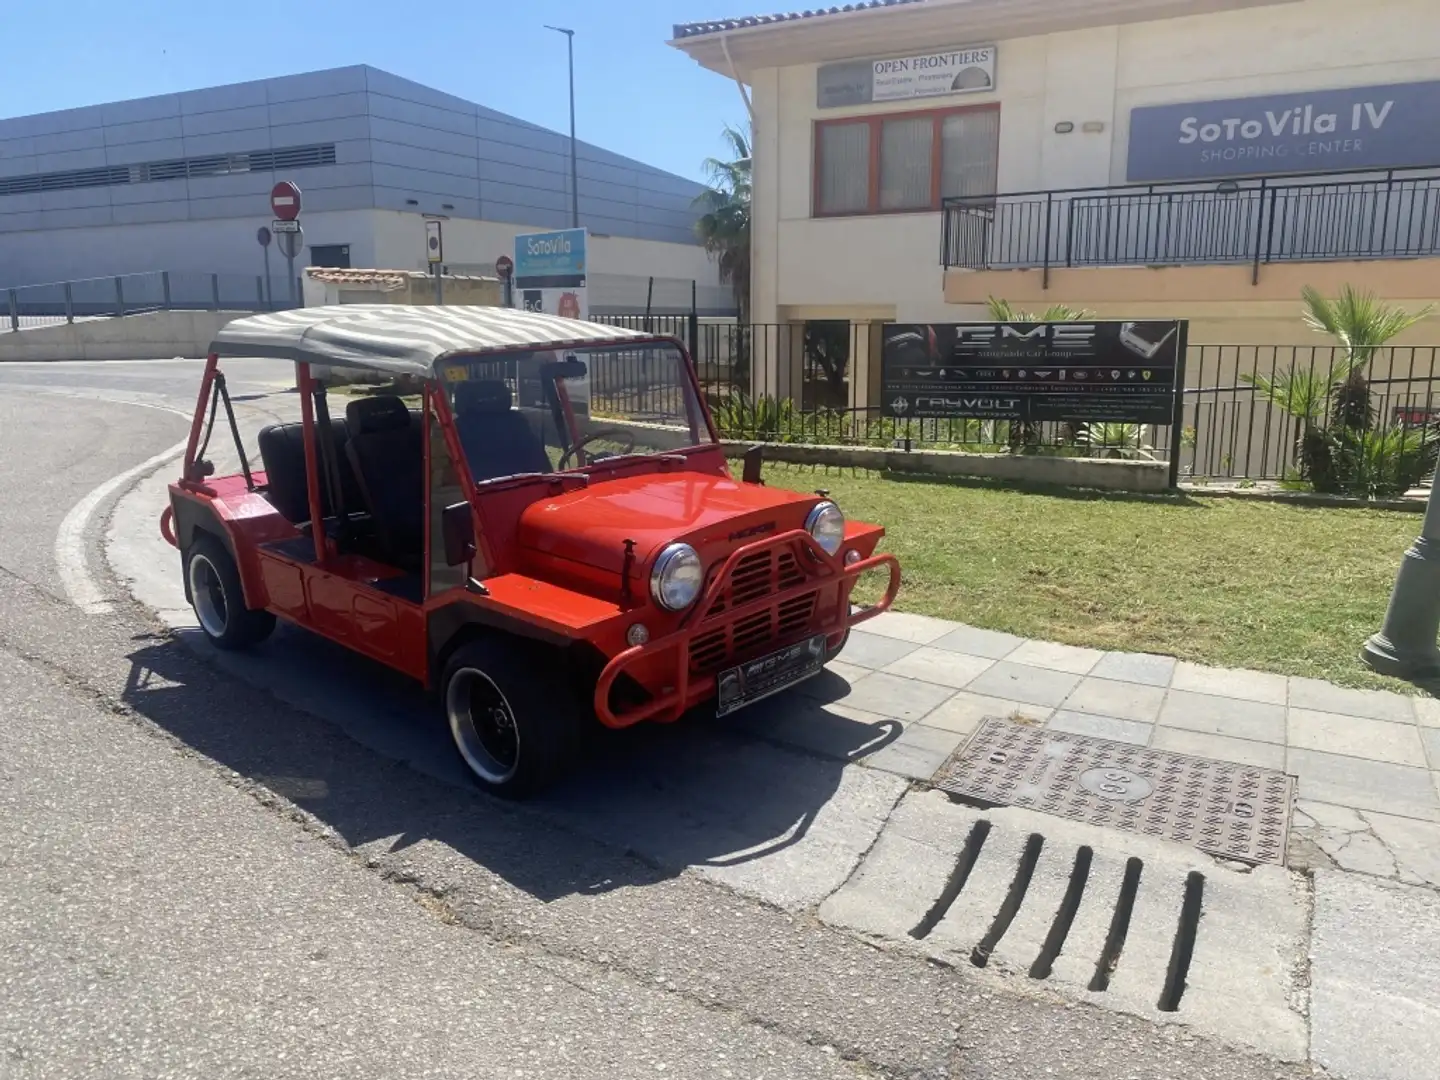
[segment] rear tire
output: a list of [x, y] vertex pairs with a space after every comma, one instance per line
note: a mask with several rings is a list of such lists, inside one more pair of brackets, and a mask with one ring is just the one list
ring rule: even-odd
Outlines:
[[507, 798], [520, 798], [541, 791], [562, 775], [575, 759], [583, 731], [583, 713], [567, 679], [558, 671], [559, 655], [524, 639], [488, 635], [460, 646], [445, 665], [440, 687], [442, 705], [455, 749], [475, 782], [487, 791]]
[[266, 639], [275, 627], [275, 615], [265, 610], [254, 610], [246, 607], [238, 570], [232, 557], [219, 540], [207, 534], [198, 532], [186, 553], [184, 570], [193, 608], [203, 632], [217, 648], [231, 651], [249, 648]]

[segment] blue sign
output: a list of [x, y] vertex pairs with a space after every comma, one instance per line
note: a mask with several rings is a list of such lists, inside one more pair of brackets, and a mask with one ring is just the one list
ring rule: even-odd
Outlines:
[[1135, 108], [1131, 111], [1127, 176], [1129, 182], [1166, 181], [1292, 173], [1318, 173], [1352, 169], [1427, 166], [1440, 163], [1440, 80]]
[[584, 285], [587, 272], [586, 245], [587, 231], [584, 227], [551, 232], [516, 235], [513, 274], [517, 287], [580, 287]]

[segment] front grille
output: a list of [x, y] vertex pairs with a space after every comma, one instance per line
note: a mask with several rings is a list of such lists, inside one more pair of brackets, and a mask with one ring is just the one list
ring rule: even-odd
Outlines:
[[[701, 632], [691, 640], [689, 665], [694, 673], [710, 673], [731, 665], [740, 657], [749, 657], [761, 652], [769, 643], [798, 638], [811, 625], [818, 600], [818, 592], [810, 591], [746, 616], [729, 626]], [[705, 619], [710, 620], [726, 612], [804, 583], [807, 579], [794, 551], [771, 549], [746, 556], [737, 563], [728, 581], [706, 612]]]
[[806, 579], [794, 552], [790, 550], [777, 551], [772, 549], [747, 556], [739, 561], [731, 575], [729, 584], [721, 592], [706, 613], [707, 618], [717, 615], [729, 609], [752, 602], [766, 595], [803, 583]]

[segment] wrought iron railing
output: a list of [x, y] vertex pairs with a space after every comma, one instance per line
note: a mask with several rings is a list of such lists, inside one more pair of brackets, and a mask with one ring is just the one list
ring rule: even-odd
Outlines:
[[1334, 174], [1320, 179], [1312, 175], [1033, 192], [946, 199], [943, 209], [942, 262], [947, 269], [1043, 269], [1066, 267], [1147, 265], [1252, 264], [1256, 281], [1261, 265], [1278, 262], [1405, 258], [1440, 255], [1440, 166], [1425, 168]]

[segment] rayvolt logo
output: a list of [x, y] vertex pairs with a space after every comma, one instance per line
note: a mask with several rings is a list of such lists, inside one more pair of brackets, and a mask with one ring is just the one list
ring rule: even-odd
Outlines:
[[958, 409], [969, 411], [1013, 411], [1019, 409], [1020, 399], [1001, 397], [945, 397], [919, 397], [916, 402], [916, 411], [939, 410], [949, 411]]

